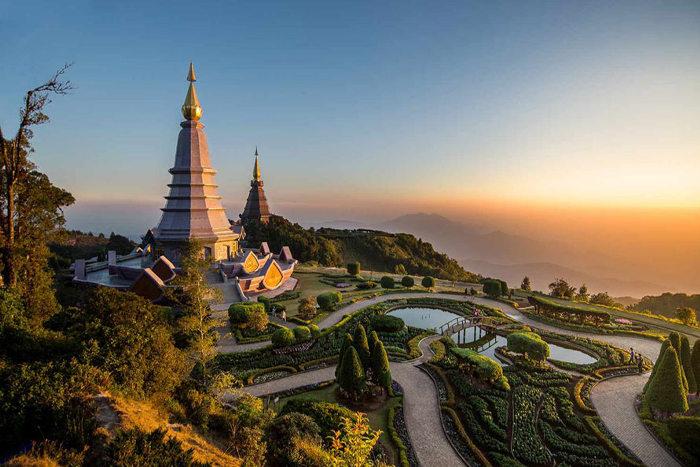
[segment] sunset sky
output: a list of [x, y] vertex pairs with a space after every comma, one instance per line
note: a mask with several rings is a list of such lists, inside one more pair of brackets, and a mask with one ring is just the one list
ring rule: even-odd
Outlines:
[[78, 201], [68, 212], [69, 227], [137, 234], [157, 223], [170, 177], [189, 61], [194, 59], [200, 102], [214, 166], [229, 218], [241, 213], [249, 186], [255, 145], [259, 146], [265, 187], [273, 211], [300, 222], [345, 219], [375, 222], [418, 211], [438, 212], [469, 223], [497, 224], [526, 234], [536, 228], [511, 213], [529, 213], [541, 220], [554, 215], [561, 235], [566, 235], [561, 213], [580, 212], [589, 230], [593, 221], [635, 219], [657, 232], [659, 220], [685, 219], [697, 229], [700, 207], [700, 1], [567, 1], [223, 2], [66, 2], [0, 1], [0, 45], [4, 66], [0, 68], [0, 123], [6, 132], [15, 128], [22, 95], [66, 62], [76, 62], [67, 75], [78, 87], [71, 96], [56, 98], [48, 109], [52, 122], [36, 131], [34, 159], [54, 183], [71, 191]]

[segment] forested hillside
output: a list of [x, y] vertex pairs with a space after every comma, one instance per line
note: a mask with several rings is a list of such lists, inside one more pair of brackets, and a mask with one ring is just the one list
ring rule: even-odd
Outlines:
[[314, 261], [326, 266], [339, 266], [348, 262], [359, 261], [365, 269], [393, 272], [398, 267], [403, 266], [408, 274], [419, 275], [429, 275], [443, 279], [470, 281], [477, 281], [480, 277], [463, 269], [454, 259], [435, 251], [431, 244], [423, 241], [409, 234], [395, 234], [370, 230], [306, 229], [279, 216], [273, 216], [268, 224], [253, 223], [246, 227], [247, 240], [250, 245], [257, 246], [262, 241], [267, 241], [273, 251], [278, 251], [281, 247], [286, 245], [290, 247], [295, 258], [303, 262]]
[[688, 295], [684, 293], [665, 293], [659, 296], [646, 296], [639, 302], [634, 305], [629, 307], [630, 310], [642, 312], [648, 311], [671, 318], [675, 317], [675, 311], [679, 308], [689, 307], [700, 311], [700, 294]]

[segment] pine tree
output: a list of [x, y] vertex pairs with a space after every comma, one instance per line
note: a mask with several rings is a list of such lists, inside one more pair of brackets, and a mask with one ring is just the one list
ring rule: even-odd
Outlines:
[[697, 339], [694, 344], [691, 357], [691, 365], [696, 382], [696, 394], [700, 394], [700, 339]]
[[372, 331], [369, 338], [368, 347], [372, 353], [377, 342], [381, 342], [377, 335], [376, 331]]
[[365, 372], [364, 371], [358, 353], [354, 347], [349, 346], [343, 358], [342, 367], [339, 374], [338, 383], [341, 389], [352, 395], [353, 399], [357, 399], [358, 395], [362, 393], [366, 390]]
[[659, 367], [654, 378], [650, 383], [648, 390], [645, 396], [650, 406], [657, 409], [666, 414], [677, 413], [682, 413], [688, 411], [687, 392], [683, 386], [682, 373], [682, 369], [676, 352], [674, 346], [669, 346], [663, 356], [662, 360], [656, 363]]
[[366, 333], [364, 327], [360, 324], [355, 330], [353, 337], [353, 344], [358, 353], [360, 360], [362, 364], [363, 368], [370, 368], [371, 364], [371, 355]]
[[383, 389], [390, 389], [392, 382], [392, 378], [390, 370], [388, 358], [383, 343], [379, 341], [375, 343], [372, 355], [372, 370], [375, 383]]
[[339, 357], [335, 372], [336, 379], [339, 379], [340, 370], [342, 366], [342, 361], [346, 351], [348, 347], [353, 347], [353, 341], [352, 336], [347, 332], [345, 338], [341, 345], [339, 353]]
[[695, 393], [698, 389], [696, 380], [692, 366], [691, 361], [691, 355], [689, 341], [687, 337], [683, 336], [681, 340], [681, 349], [680, 359], [683, 371], [687, 380], [688, 387], [687, 392], [690, 393]]
[[679, 333], [677, 332], [671, 332], [669, 335], [669, 339], [675, 350], [678, 355], [681, 355], [681, 337]]
[[665, 353], [667, 349], [671, 346], [670, 339], [667, 339], [663, 341], [658, 357], [655, 362], [656, 362], [644, 387], [643, 392], [646, 392], [655, 376], [658, 368], [659, 367], [658, 363], [662, 360]]

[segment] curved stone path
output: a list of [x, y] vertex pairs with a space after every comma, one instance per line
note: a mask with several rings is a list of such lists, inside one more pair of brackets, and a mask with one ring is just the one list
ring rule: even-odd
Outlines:
[[[417, 455], [423, 466], [452, 465], [465, 465], [448, 442], [442, 428], [440, 411], [435, 386], [427, 375], [415, 367], [419, 362], [432, 356], [429, 346], [430, 341], [426, 339], [420, 344], [425, 356], [417, 361], [391, 364], [392, 375], [404, 388], [406, 423]], [[591, 399], [606, 427], [648, 466], [679, 466], [678, 462], [649, 434], [634, 409], [634, 399], [641, 391], [649, 375], [619, 377], [599, 383], [592, 392]], [[568, 335], [592, 338], [626, 349], [632, 347], [652, 361], [656, 360], [661, 344], [654, 340], [631, 336], [595, 334], [569, 330], [533, 320], [508, 304], [480, 297], [433, 293], [403, 293], [385, 295], [357, 302], [333, 313], [319, 323], [319, 327], [326, 328], [336, 324], [347, 314], [383, 301], [393, 299], [429, 297], [471, 302], [500, 309], [508, 316], [531, 327]], [[244, 390], [256, 396], [332, 379], [334, 375], [334, 366], [320, 370], [302, 373], [278, 380], [248, 387]], [[269, 342], [235, 346], [237, 352], [267, 346]]]
[[[410, 438], [419, 461], [423, 467], [461, 467], [465, 465], [461, 458], [454, 450], [444, 433], [437, 390], [431, 378], [416, 366], [432, 358], [433, 353], [429, 346], [432, 341], [440, 338], [440, 336], [431, 336], [421, 341], [420, 347], [423, 354], [419, 359], [403, 362], [390, 362], [392, 377], [404, 388], [404, 415]], [[335, 365], [321, 369], [297, 374], [276, 380], [246, 387], [242, 390], [259, 397], [285, 390], [316, 383], [324, 382], [334, 378]]]

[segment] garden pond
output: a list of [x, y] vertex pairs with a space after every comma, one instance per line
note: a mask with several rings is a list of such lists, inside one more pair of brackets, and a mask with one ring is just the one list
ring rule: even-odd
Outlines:
[[[438, 329], [442, 325], [452, 320], [459, 315], [441, 309], [418, 307], [407, 307], [389, 311], [388, 315], [401, 318], [407, 325], [424, 329]], [[473, 327], [462, 330], [450, 337], [462, 347], [471, 348], [481, 354], [499, 362], [494, 353], [497, 347], [507, 346], [507, 339], [502, 336], [487, 333], [480, 328]], [[581, 351], [567, 348], [550, 343], [550, 359], [582, 365], [595, 363], [597, 359]]]

